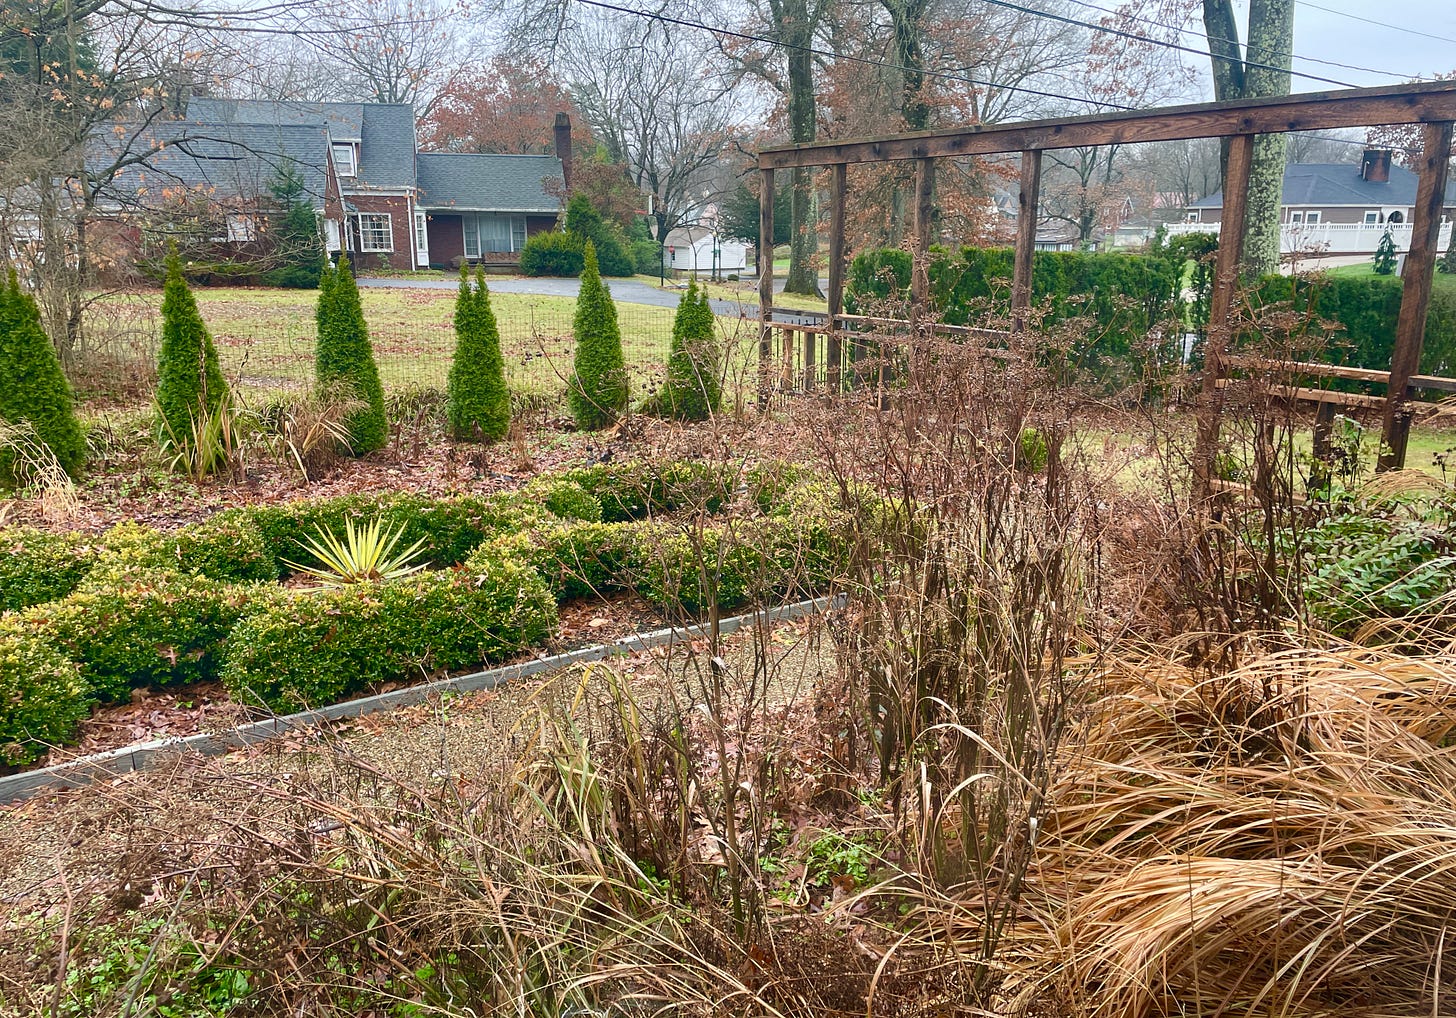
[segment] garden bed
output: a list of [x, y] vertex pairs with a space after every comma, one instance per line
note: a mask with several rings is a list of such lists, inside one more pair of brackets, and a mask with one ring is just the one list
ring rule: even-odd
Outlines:
[[[590, 466], [531, 481], [513, 493], [438, 499], [412, 494], [356, 495], [231, 509], [171, 531], [124, 523], [100, 535], [54, 533], [17, 525], [0, 530], [0, 683], [10, 710], [0, 720], [0, 739], [9, 768], [32, 766], [54, 747], [74, 744], [87, 718], [94, 745], [102, 731], [131, 732], [150, 723], [167, 729], [201, 723], [194, 691], [220, 681], [236, 708], [288, 712], [515, 659], [595, 631], [628, 628], [655, 612], [661, 619], [689, 619], [714, 604], [723, 609], [818, 592], [829, 582], [846, 547], [832, 499], [797, 469], [774, 464], [736, 475], [698, 463]], [[295, 564], [317, 569], [300, 538], [342, 532], [355, 521], [376, 522], [404, 547], [417, 545], [431, 568], [406, 578], [300, 590]], [[138, 708], [155, 689], [175, 698], [167, 710]], [[603, 613], [605, 603], [631, 607]]]

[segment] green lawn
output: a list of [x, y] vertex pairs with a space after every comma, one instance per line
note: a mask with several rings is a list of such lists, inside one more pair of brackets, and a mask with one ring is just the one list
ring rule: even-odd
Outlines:
[[[254, 288], [199, 288], [195, 292], [202, 315], [212, 332], [227, 376], [244, 390], [263, 391], [304, 387], [312, 379], [316, 292]], [[452, 290], [363, 288], [360, 296], [385, 388], [444, 385], [454, 344], [452, 320], [455, 296]], [[497, 293], [491, 299], [500, 330], [508, 380], [516, 388], [555, 389], [562, 384], [559, 376], [570, 372], [574, 346], [571, 331], [575, 302], [573, 298]], [[114, 350], [125, 344], [133, 357], [154, 357], [159, 327], [160, 291], [103, 297], [91, 310], [92, 331]], [[625, 354], [638, 389], [663, 373], [672, 329], [673, 309], [621, 303], [617, 307]], [[725, 317], [724, 330], [735, 330], [737, 323]]]
[[[1329, 275], [1334, 276], [1362, 278], [1375, 278], [1373, 261], [1359, 264], [1340, 266], [1326, 270]], [[1445, 290], [1456, 295], [1456, 275], [1445, 273], [1435, 272], [1433, 286], [1436, 291]], [[1399, 278], [1393, 276], [1389, 278]]]

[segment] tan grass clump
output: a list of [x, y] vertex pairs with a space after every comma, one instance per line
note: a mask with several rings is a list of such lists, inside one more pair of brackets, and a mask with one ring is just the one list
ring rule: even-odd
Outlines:
[[1061, 976], [1089, 1014], [1137, 1018], [1147, 1015], [1456, 1015], [1456, 724], [1456, 656], [1413, 658], [1362, 649], [1286, 651], [1214, 678], [1156, 659], [1118, 664], [1105, 674], [1106, 694], [1090, 707], [1083, 751], [1053, 788], [1055, 810], [1036, 874], [1036, 890], [1065, 962]]

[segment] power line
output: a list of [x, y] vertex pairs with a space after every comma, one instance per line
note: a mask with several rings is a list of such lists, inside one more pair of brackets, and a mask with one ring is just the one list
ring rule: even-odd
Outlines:
[[[991, 4], [1075, 26], [1081, 27], [1127, 39], [1178, 50], [1204, 57], [1208, 56], [1207, 51], [1130, 32], [1012, 3], [1008, 0], [985, 0]], [[1293, 76], [1348, 88], [1356, 87], [1352, 83], [1268, 64], [1245, 60], [1245, 66], [1291, 74]]]
[[1456, 44], [1456, 38], [1448, 37], [1368, 18], [1345, 11], [1323, 6], [1306, 0], [1294, 0], [1301, 5], [1371, 25], [1391, 30], [1444, 42]]
[[[1147, 17], [1121, 12], [1098, 6], [1085, 0], [1070, 0], [1080, 6], [1116, 17], [1122, 17], [1182, 34], [1198, 35], [1211, 41], [1237, 46], [1241, 45], [1238, 40], [1209, 35], [1205, 32], [1195, 28], [1175, 26]], [[1292, 58], [1311, 63], [1381, 75], [1404, 81], [1411, 79], [1412, 75], [1302, 55], [1291, 51], [1288, 55]]]
[[764, 36], [730, 30], [663, 14], [636, 10], [599, 0], [574, 0], [579, 4], [631, 15], [648, 20], [700, 30], [716, 35], [804, 52], [817, 56], [959, 82], [985, 88], [991, 88], [1077, 103], [1090, 103], [1116, 110], [1131, 111], [1139, 108], [1088, 97], [1078, 97], [1021, 86], [989, 81], [927, 68], [915, 68], [887, 61], [838, 53], [809, 45], [784, 43]]

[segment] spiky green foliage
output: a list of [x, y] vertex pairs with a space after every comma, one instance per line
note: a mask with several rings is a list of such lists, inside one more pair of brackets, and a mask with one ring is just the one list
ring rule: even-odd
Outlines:
[[1374, 272], [1378, 275], [1390, 275], [1394, 273], [1396, 266], [1396, 248], [1391, 234], [1388, 229], [1379, 241], [1374, 258]]
[[721, 392], [719, 373], [719, 350], [715, 333], [716, 324], [706, 291], [697, 289], [695, 280], [681, 299], [676, 313], [665, 383], [657, 410], [660, 414], [682, 420], [700, 421], [708, 419], [719, 407]]
[[159, 437], [164, 447], [179, 451], [191, 448], [198, 430], [197, 421], [217, 416], [229, 402], [228, 392], [212, 339], [202, 319], [195, 300], [182, 274], [180, 260], [174, 251], [169, 255], [162, 307], [162, 341], [159, 355], [156, 400], [159, 417], [158, 425]]
[[[71, 391], [53, 347], [45, 334], [34, 298], [21, 290], [13, 270], [0, 294], [0, 421], [19, 426], [26, 421], [35, 439], [46, 446], [62, 468], [73, 476], [79, 472], [85, 460], [85, 439], [74, 414]], [[12, 479], [10, 453], [0, 448], [0, 484]]]
[[496, 441], [505, 437], [510, 425], [510, 394], [506, 384], [497, 323], [493, 313], [482, 269], [477, 267], [473, 287], [466, 269], [462, 266], [460, 287], [454, 318], [456, 347], [448, 377], [446, 415], [456, 440]]
[[629, 396], [626, 369], [615, 305], [608, 289], [601, 279], [594, 246], [589, 240], [585, 246], [585, 259], [573, 326], [576, 347], [573, 378], [569, 390], [569, 399], [573, 416], [579, 427], [588, 430], [600, 429], [617, 421], [627, 408]]
[[346, 421], [350, 450], [356, 457], [381, 448], [388, 439], [388, 426], [382, 387], [363, 315], [358, 289], [346, 258], [342, 256], [336, 268], [326, 269], [321, 279], [317, 316], [316, 381], [320, 393], [336, 394], [348, 393], [364, 405]]

